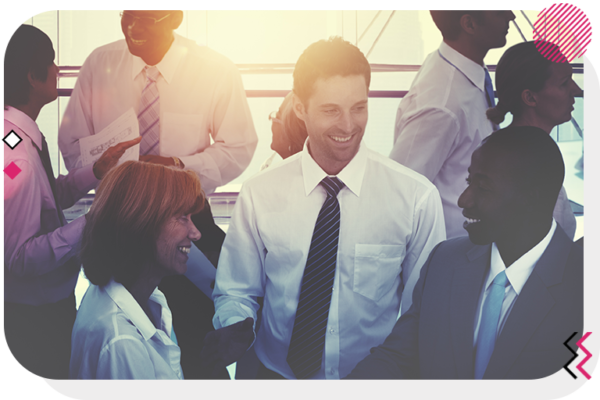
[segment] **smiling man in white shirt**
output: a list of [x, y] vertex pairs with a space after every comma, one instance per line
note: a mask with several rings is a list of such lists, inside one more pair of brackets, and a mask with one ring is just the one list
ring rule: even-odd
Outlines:
[[464, 235], [461, 211], [457, 204], [457, 199], [464, 189], [464, 182], [471, 155], [484, 138], [497, 128], [487, 119], [485, 111], [493, 105], [493, 85], [483, 61], [488, 50], [505, 46], [509, 23], [516, 16], [510, 11], [431, 11], [432, 18], [444, 37], [439, 49], [430, 54], [423, 63], [408, 93], [400, 103], [396, 118], [393, 148], [389, 157], [422, 174], [435, 184], [441, 195], [448, 238]]
[[[228, 58], [173, 32], [182, 24], [183, 12], [178, 10], [127, 10], [121, 13], [121, 28], [125, 39], [96, 48], [83, 64], [59, 130], [59, 144], [67, 169], [81, 167], [79, 140], [98, 133], [131, 108], [137, 113], [140, 124], [140, 134], [143, 138], [140, 147], [140, 160], [165, 165], [173, 165], [193, 170], [200, 178], [204, 192], [208, 194], [240, 175], [249, 164], [255, 150], [257, 139], [240, 74], [236, 67]], [[182, 352], [182, 365], [186, 378], [198, 377], [198, 361], [204, 335], [212, 327], [213, 303], [184, 276], [165, 278], [160, 286], [172, 309], [174, 326]], [[225, 234], [213, 221], [208, 200], [204, 209], [191, 218], [203, 237], [194, 243], [215, 265]]]
[[251, 321], [256, 318], [259, 307], [256, 298], [264, 296], [261, 325], [257, 332], [254, 347], [261, 363], [257, 378], [336, 379], [347, 374], [373, 347], [383, 341], [395, 323], [402, 301], [402, 311], [410, 307], [412, 290], [422, 266], [432, 248], [445, 238], [440, 197], [434, 186], [422, 176], [366, 148], [362, 141], [368, 118], [368, 91], [370, 80], [370, 65], [359, 49], [338, 37], [313, 43], [301, 54], [294, 71], [294, 112], [306, 125], [308, 137], [303, 150], [247, 181], [240, 192], [220, 258], [214, 295], [216, 311], [214, 319], [215, 331], [206, 336], [212, 346], [204, 349], [216, 363], [227, 364], [239, 359], [254, 338]]

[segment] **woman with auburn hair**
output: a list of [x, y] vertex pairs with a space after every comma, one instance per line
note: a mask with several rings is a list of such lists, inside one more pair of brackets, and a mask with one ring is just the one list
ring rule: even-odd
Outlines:
[[271, 148], [274, 152], [263, 164], [259, 170], [263, 170], [273, 164], [274, 160], [278, 154], [283, 160], [301, 151], [307, 138], [307, 133], [304, 121], [300, 120], [295, 114], [292, 109], [293, 101], [293, 92], [289, 92], [284, 99], [277, 112], [272, 112], [268, 117], [271, 122], [272, 138]]
[[[495, 79], [498, 102], [496, 106], [487, 110], [488, 119], [496, 124], [500, 124], [509, 111], [514, 117], [510, 126], [533, 126], [541, 128], [549, 134], [554, 127], [570, 120], [576, 96], [581, 95], [581, 90], [572, 78], [572, 68], [568, 62], [554, 62], [546, 58], [539, 52], [535, 42], [524, 42], [511, 47], [503, 54], [496, 68]], [[575, 237], [576, 221], [570, 206], [564, 186], [560, 191], [554, 211], [553, 217], [571, 239]], [[543, 46], [560, 59], [565, 60], [557, 45], [550, 43], [542, 43], [538, 46]]]
[[100, 184], [93, 204], [86, 217], [87, 223], [83, 233], [81, 257], [85, 274], [91, 283], [81, 303], [72, 334], [72, 352], [69, 377], [83, 379], [183, 379], [180, 363], [180, 348], [171, 340], [172, 318], [165, 297], [157, 288], [162, 278], [169, 275], [185, 273], [190, 247], [201, 235], [190, 219], [191, 215], [198, 212], [204, 203], [204, 196], [198, 176], [193, 172], [142, 162], [128, 161], [111, 171]]

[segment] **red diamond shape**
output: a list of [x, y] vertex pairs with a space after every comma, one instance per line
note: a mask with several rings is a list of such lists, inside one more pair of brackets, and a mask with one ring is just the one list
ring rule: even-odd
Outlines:
[[14, 179], [21, 171], [21, 169], [13, 162], [11, 162], [4, 170], [5, 173], [12, 179]]

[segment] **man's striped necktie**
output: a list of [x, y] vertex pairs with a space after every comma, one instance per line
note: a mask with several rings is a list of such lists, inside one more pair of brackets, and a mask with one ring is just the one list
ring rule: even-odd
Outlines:
[[303, 277], [298, 305], [287, 358], [289, 364], [297, 379], [305, 379], [311, 377], [320, 370], [325, 341], [325, 337], [337, 259], [337, 255], [340, 221], [340, 208], [337, 198], [338, 193], [345, 185], [336, 177], [326, 177], [319, 183], [327, 190], [327, 197], [318, 216], [312, 238], [308, 257]]

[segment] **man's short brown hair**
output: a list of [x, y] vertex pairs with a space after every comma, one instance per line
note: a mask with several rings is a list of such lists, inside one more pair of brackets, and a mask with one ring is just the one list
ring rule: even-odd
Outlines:
[[293, 91], [306, 107], [312, 94], [315, 82], [319, 79], [326, 79], [335, 76], [363, 75], [365, 79], [367, 90], [370, 84], [371, 71], [369, 63], [363, 53], [355, 46], [339, 37], [332, 37], [327, 40], [320, 40], [308, 46], [299, 58], [295, 66], [293, 74]]

